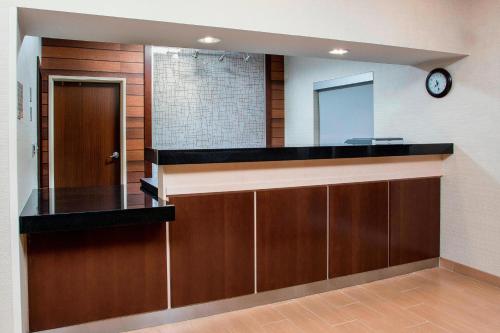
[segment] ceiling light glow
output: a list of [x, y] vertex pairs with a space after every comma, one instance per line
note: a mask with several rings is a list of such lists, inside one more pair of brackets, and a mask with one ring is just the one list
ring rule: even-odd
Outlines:
[[349, 53], [349, 51], [345, 49], [337, 48], [335, 49], [334, 49], [328, 52], [331, 54], [334, 55], [344, 55], [348, 53]]
[[214, 44], [220, 42], [220, 39], [214, 37], [208, 36], [198, 39], [198, 42], [205, 44]]

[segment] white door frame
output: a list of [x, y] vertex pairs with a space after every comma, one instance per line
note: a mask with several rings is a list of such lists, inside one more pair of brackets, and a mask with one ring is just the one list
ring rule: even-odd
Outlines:
[[126, 144], [126, 78], [107, 77], [68, 76], [49, 75], [48, 78], [49, 91], [48, 100], [48, 131], [49, 169], [49, 187], [54, 189], [54, 82], [82, 82], [105, 83], [120, 83], [120, 163], [121, 185], [127, 185], [127, 167]]

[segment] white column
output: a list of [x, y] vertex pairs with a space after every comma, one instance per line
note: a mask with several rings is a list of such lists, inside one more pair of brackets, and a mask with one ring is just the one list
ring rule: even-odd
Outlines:
[[17, 96], [16, 87], [16, 66], [18, 30], [17, 21], [17, 9], [4, 2], [0, 6], [0, 136], [0, 332], [13, 332], [17, 333], [22, 331], [21, 299], [20, 292], [20, 243], [19, 239], [17, 179], [16, 103]]

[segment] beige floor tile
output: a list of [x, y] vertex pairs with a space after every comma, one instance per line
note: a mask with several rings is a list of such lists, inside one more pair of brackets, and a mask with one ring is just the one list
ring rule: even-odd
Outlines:
[[299, 328], [289, 320], [285, 319], [280, 321], [271, 323], [263, 326], [264, 331], [267, 333], [307, 333], [305, 332]]
[[400, 333], [486, 332], [500, 332], [500, 288], [477, 281], [456, 273], [442, 269], [430, 269], [402, 276], [367, 284], [286, 301], [184, 322], [135, 331], [129, 333], [309, 333], [368, 332]]
[[324, 293], [318, 294], [318, 295], [331, 305], [337, 307], [344, 306], [356, 302], [356, 300], [344, 294], [342, 291], [336, 290], [337, 291], [332, 291]]
[[367, 333], [374, 332], [368, 328], [358, 321], [352, 321], [350, 322], [338, 325], [332, 327], [331, 332], [332, 333]]
[[308, 332], [324, 333], [329, 332], [330, 326], [329, 324], [313, 313], [302, 306], [296, 301], [286, 303], [277, 306], [274, 308], [278, 311], [303, 331]]
[[352, 320], [356, 318], [354, 318], [344, 311], [340, 310], [341, 307], [336, 307], [327, 302], [325, 299], [317, 295], [313, 295], [296, 300], [302, 306], [315, 314], [326, 322], [331, 325], [335, 325], [347, 322]]
[[451, 332], [439, 327], [432, 323], [428, 322], [423, 324], [422, 324], [408, 329], [407, 332], [410, 333], [451, 333]]
[[282, 321], [286, 318], [280, 313], [271, 307], [269, 306], [260, 306], [248, 310], [248, 312], [254, 319], [256, 321], [261, 325], [264, 325], [278, 321]]
[[220, 318], [218, 318], [224, 325], [224, 327], [228, 332], [233, 333], [263, 333], [264, 331], [257, 321], [247, 312], [244, 310], [240, 311], [232, 312], [220, 315]]
[[479, 331], [472, 326], [474, 325], [468, 325], [458, 320], [455, 316], [451, 315], [445, 311], [440, 311], [430, 306], [423, 304], [412, 307], [408, 310], [418, 315], [424, 318], [428, 321], [451, 332], [461, 333], [462, 332], [477, 332]]
[[370, 292], [366, 287], [359, 286], [357, 287], [349, 288], [343, 292], [381, 314], [384, 318], [388, 316], [387, 322], [390, 322], [392, 327], [405, 328], [426, 322], [423, 318], [402, 308], [390, 300], [379, 297], [374, 293]]

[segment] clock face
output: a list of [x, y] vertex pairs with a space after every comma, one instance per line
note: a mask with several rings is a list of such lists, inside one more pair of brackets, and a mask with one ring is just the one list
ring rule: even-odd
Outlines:
[[429, 93], [434, 97], [438, 98], [443, 97], [448, 93], [451, 88], [452, 81], [451, 76], [445, 69], [439, 68], [431, 71], [427, 77], [426, 82], [426, 88]]
[[438, 94], [439, 94], [445, 90], [447, 84], [447, 80], [444, 74], [438, 72], [431, 75], [427, 83], [430, 91], [437, 95]]

